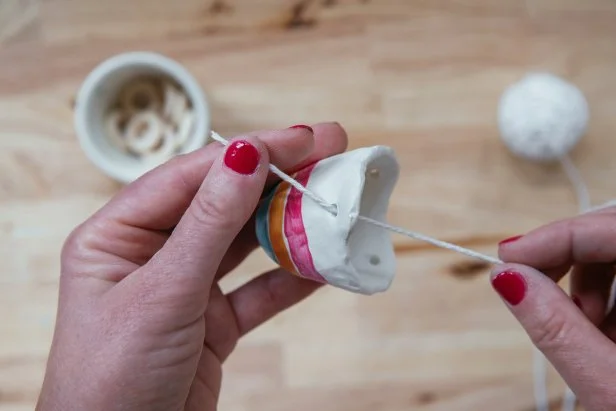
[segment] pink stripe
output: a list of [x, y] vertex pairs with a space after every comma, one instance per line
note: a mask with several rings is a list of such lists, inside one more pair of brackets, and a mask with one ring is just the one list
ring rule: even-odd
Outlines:
[[[291, 257], [301, 276], [322, 283], [326, 283], [326, 281], [317, 271], [314, 265], [312, 256], [309, 248], [308, 241], [305, 230], [301, 211], [303, 194], [293, 187], [292, 187], [287, 199], [285, 210], [284, 228], [285, 236], [287, 240]], [[301, 185], [306, 186], [308, 182], [310, 175], [316, 165], [312, 165], [300, 171], [296, 176], [296, 179]]]

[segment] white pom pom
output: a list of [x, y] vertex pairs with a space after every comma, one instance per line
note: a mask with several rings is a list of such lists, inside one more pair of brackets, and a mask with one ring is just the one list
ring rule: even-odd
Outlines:
[[553, 161], [563, 157], [577, 144], [586, 131], [589, 118], [589, 111], [587, 102], [582, 92], [578, 88], [564, 80], [551, 74], [541, 73], [534, 73], [526, 76], [521, 80], [508, 88], [501, 98], [498, 116], [501, 137], [507, 147], [515, 154], [529, 160], [538, 161]]

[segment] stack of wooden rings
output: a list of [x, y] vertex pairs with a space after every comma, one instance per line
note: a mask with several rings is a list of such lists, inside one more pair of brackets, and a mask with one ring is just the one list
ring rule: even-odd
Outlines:
[[149, 163], [163, 163], [179, 153], [190, 136], [194, 123], [194, 112], [189, 99], [176, 84], [166, 79], [154, 78], [144, 78], [129, 82], [120, 92], [118, 100], [107, 113], [106, 121], [106, 133], [111, 143], [119, 149]]

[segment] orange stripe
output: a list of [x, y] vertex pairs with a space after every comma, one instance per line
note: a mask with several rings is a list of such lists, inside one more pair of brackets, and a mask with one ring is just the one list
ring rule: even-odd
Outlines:
[[298, 275], [294, 264], [292, 261], [284, 236], [283, 223], [284, 219], [285, 203], [291, 188], [290, 184], [286, 182], [282, 182], [277, 189], [270, 204], [269, 219], [269, 235], [272, 248], [280, 266], [293, 274]]

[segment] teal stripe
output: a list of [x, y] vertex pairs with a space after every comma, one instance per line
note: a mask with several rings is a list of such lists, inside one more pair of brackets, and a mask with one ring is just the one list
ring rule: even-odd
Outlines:
[[266, 253], [274, 262], [279, 263], [273, 251], [273, 249], [269, 235], [269, 213], [270, 205], [276, 192], [277, 186], [270, 192], [257, 211], [256, 218], [256, 233], [259, 243]]

